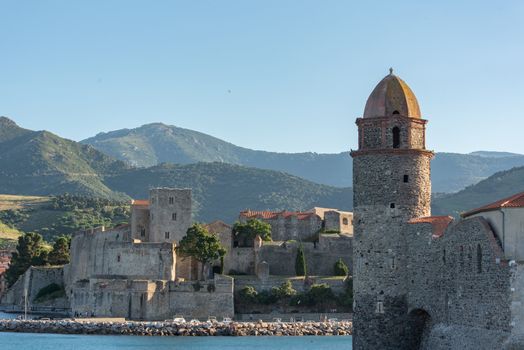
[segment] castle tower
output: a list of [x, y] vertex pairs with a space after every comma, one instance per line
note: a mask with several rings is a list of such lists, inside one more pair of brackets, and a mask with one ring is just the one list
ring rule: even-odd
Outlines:
[[187, 230], [191, 225], [191, 211], [192, 207], [191, 190], [187, 189], [161, 188], [155, 188], [150, 190], [150, 195], [149, 206], [150, 210], [149, 225], [149, 242], [163, 242], [178, 243], [186, 234]]
[[412, 349], [408, 325], [407, 292], [409, 285], [406, 275], [406, 244], [405, 229], [407, 221], [412, 218], [430, 215], [430, 161], [434, 153], [425, 149], [425, 126], [427, 121], [422, 119], [416, 97], [406, 83], [394, 74], [390, 68], [390, 74], [380, 81], [367, 100], [363, 117], [356, 120], [359, 136], [359, 149], [350, 153], [353, 158], [354, 213], [354, 246], [353, 250], [354, 276], [354, 321], [353, 350], [382, 349]]

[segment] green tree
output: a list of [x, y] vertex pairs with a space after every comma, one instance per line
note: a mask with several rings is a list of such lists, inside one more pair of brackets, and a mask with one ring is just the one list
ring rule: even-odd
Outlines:
[[258, 219], [249, 219], [246, 223], [236, 222], [233, 227], [233, 232], [237, 239], [242, 242], [242, 246], [251, 246], [256, 236], [259, 235], [263, 241], [271, 241], [271, 225]]
[[55, 242], [51, 251], [48, 256], [48, 260], [49, 264], [54, 265], [63, 265], [69, 263], [70, 259], [70, 243], [71, 239], [67, 236], [60, 236]]
[[187, 231], [186, 235], [180, 242], [176, 249], [177, 253], [184, 257], [193, 257], [202, 264], [202, 276], [204, 276], [204, 268], [211, 262], [224, 256], [226, 252], [225, 248], [220, 243], [219, 239], [214, 235], [209, 233], [207, 229], [201, 224], [195, 222]]
[[47, 264], [47, 254], [48, 252], [45, 246], [45, 243], [41, 235], [36, 233], [26, 233], [18, 238], [18, 243], [16, 248], [16, 252], [13, 253], [9, 267], [6, 273], [6, 278], [9, 286], [13, 285], [20, 276], [31, 266], [39, 266]]
[[301, 244], [298, 248], [296, 257], [295, 266], [295, 271], [297, 276], [306, 276], [307, 272], [307, 269], [305, 255], [302, 247]]
[[335, 276], [347, 276], [349, 272], [349, 268], [348, 267], [341, 258], [335, 263], [334, 268], [334, 272]]

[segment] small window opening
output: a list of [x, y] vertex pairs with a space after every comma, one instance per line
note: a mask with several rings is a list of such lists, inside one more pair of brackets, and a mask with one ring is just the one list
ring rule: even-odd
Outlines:
[[395, 208], [395, 203], [390, 203], [390, 208], [393, 208], [391, 209]]
[[117, 255], [117, 262], [120, 262], [121, 260], [121, 256], [119, 255]]
[[348, 219], [347, 218], [343, 218], [343, 225], [348, 225]]
[[376, 308], [375, 312], [381, 314], [385, 313], [384, 312], [384, 309], [383, 302], [377, 302]]
[[392, 130], [393, 142], [393, 148], [399, 148], [400, 146], [400, 130], [398, 127], [394, 127]]
[[477, 273], [482, 273], [482, 249], [479, 243], [477, 246]]
[[174, 197], [169, 197], [169, 204], [174, 204]]
[[404, 175], [403, 177], [403, 181], [404, 183], [408, 183], [409, 181], [409, 175]]
[[446, 249], [444, 249], [443, 252], [443, 263], [446, 264]]
[[395, 110], [395, 112], [394, 110], [392, 114], [395, 115], [399, 115], [400, 114], [398, 110]]
[[176, 221], [177, 219], [177, 214], [176, 213], [172, 213], [172, 220]]
[[145, 228], [141, 228], [141, 231], [140, 232], [142, 237], [146, 236], [145, 235]]
[[170, 237], [170, 232], [165, 232], [165, 239], [169, 239]]

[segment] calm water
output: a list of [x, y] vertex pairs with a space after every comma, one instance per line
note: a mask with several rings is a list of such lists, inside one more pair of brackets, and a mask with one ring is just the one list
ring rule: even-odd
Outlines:
[[180, 350], [203, 350], [260, 349], [283, 350], [348, 350], [352, 349], [350, 336], [338, 337], [331, 337], [327, 336], [321, 337], [146, 337], [124, 336], [99, 336], [11, 333], [0, 333], [0, 349], [29, 350], [76, 350], [127, 349]]

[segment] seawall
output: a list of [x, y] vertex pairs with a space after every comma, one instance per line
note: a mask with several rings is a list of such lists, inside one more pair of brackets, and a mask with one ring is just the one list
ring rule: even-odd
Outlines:
[[67, 334], [119, 335], [154, 336], [280, 336], [333, 335], [343, 336], [352, 334], [352, 322], [296, 322], [292, 323], [280, 322], [194, 322], [176, 323], [171, 321], [159, 322], [83, 322], [72, 320], [0, 320], [0, 332], [50, 333]]

